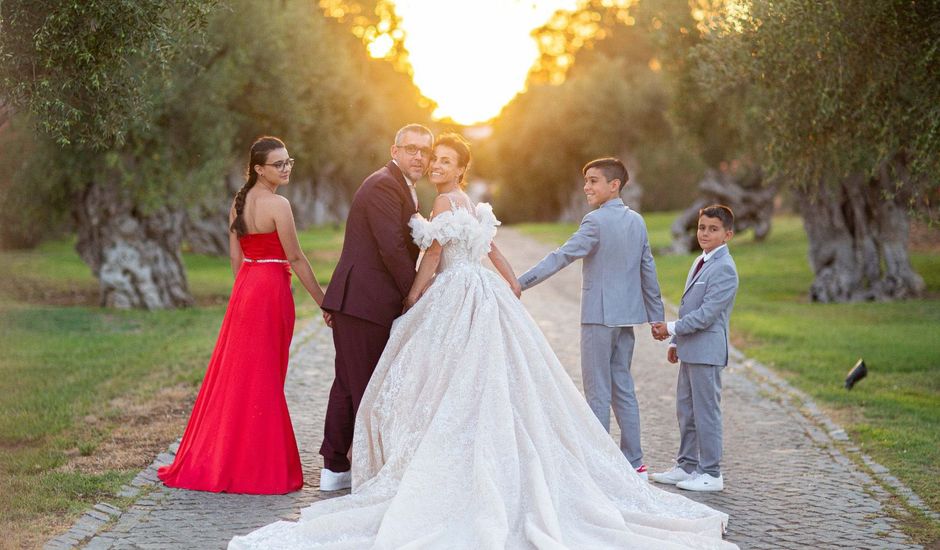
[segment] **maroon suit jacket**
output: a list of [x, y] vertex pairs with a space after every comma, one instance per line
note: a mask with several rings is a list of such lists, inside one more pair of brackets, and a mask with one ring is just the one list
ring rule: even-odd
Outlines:
[[417, 211], [403, 174], [396, 164], [390, 161], [387, 165], [367, 177], [354, 195], [347, 220], [342, 253], [327, 290], [322, 308], [329, 311], [337, 311], [378, 324], [390, 327], [395, 318], [401, 315], [404, 298], [410, 290], [416, 274], [415, 267], [419, 252], [410, 235], [409, 220]]

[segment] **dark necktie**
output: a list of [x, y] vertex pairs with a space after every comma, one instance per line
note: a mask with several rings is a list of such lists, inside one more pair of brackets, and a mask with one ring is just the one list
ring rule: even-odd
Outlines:
[[693, 272], [692, 276], [693, 280], [703, 266], [705, 262], [705, 258], [703, 257], [701, 258], [700, 258]]

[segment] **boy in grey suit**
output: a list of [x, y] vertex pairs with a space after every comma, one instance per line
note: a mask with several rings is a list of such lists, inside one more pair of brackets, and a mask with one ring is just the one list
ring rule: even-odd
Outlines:
[[629, 176], [622, 162], [612, 157], [590, 161], [583, 169], [585, 194], [589, 204], [596, 209], [584, 217], [578, 230], [568, 241], [519, 277], [523, 290], [535, 286], [577, 259], [583, 259], [581, 311], [581, 362], [583, 385], [588, 404], [606, 430], [610, 430], [610, 411], [612, 406], [621, 431], [620, 449], [643, 479], [647, 477], [640, 440], [639, 410], [630, 369], [635, 341], [632, 325], [664, 321], [664, 309], [645, 224], [641, 216], [624, 204], [619, 195]]
[[729, 320], [738, 286], [738, 277], [735, 264], [726, 244], [733, 237], [733, 212], [725, 206], [715, 205], [701, 209], [696, 236], [703, 252], [690, 270], [680, 304], [678, 321], [654, 324], [653, 335], [661, 340], [672, 336], [667, 355], [668, 362], [675, 363], [681, 360], [677, 384], [677, 416], [680, 429], [680, 445], [675, 467], [668, 471], [651, 475], [654, 481], [693, 491], [723, 491], [723, 478], [719, 468], [722, 453], [721, 386], [720, 370], [727, 364]]

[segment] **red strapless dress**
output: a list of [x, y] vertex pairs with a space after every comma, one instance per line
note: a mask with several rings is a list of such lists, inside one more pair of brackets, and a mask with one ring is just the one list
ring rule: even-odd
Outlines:
[[246, 261], [238, 271], [217, 342], [174, 463], [159, 469], [158, 475], [167, 486], [214, 492], [262, 494], [283, 494], [300, 489], [303, 484], [301, 464], [284, 392], [284, 385], [295, 318], [294, 301], [291, 293], [289, 265], [276, 232], [247, 235], [239, 239]]

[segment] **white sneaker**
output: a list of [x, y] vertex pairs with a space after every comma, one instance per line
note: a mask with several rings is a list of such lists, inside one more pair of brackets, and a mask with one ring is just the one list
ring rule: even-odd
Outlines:
[[326, 468], [322, 468], [320, 476], [320, 491], [336, 491], [351, 488], [351, 471], [339, 472], [334, 472]]
[[721, 474], [716, 478], [706, 473], [702, 473], [692, 479], [679, 482], [675, 485], [681, 489], [693, 491], [707, 492], [723, 490], [723, 478]]
[[643, 464], [640, 467], [636, 468], [636, 473], [640, 476], [642, 480], [647, 481], [648, 481], [649, 477], [647, 465]]
[[693, 479], [697, 475], [696, 472], [689, 473], [678, 466], [674, 466], [671, 470], [659, 473], [654, 473], [650, 476], [654, 482], [672, 485], [676, 485], [677, 483]]

